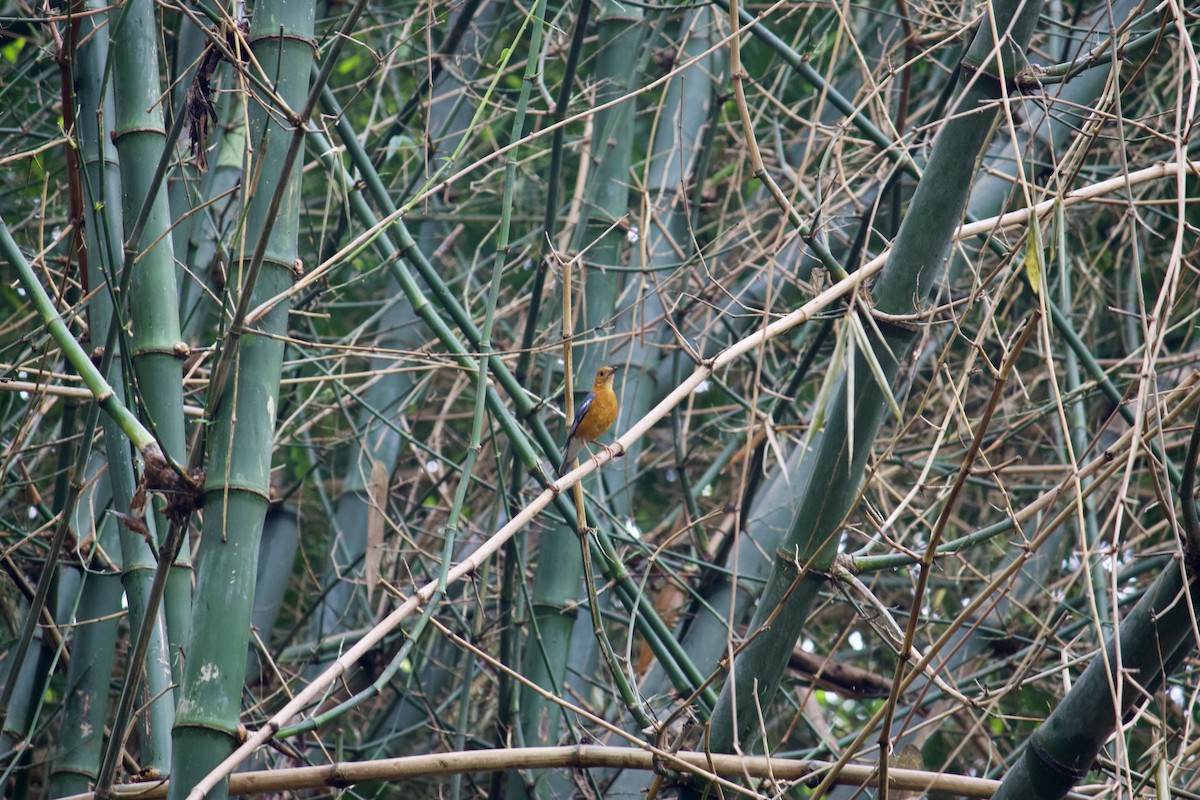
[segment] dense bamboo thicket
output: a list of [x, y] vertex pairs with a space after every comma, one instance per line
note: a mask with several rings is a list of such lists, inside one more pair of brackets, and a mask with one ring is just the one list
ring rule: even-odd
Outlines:
[[[786, 3], [505, 0], [200, 3], [13, 3], [0, 15], [0, 570], [0, 783], [7, 798], [216, 796], [286, 792], [458, 798], [777, 797], [1185, 797], [1199, 792], [1196, 696], [1200, 537], [1194, 491], [1200, 435], [1195, 127], [1200, 120], [1199, 6], [1178, 2]], [[618, 422], [557, 479], [568, 424], [603, 365], [617, 366]]]

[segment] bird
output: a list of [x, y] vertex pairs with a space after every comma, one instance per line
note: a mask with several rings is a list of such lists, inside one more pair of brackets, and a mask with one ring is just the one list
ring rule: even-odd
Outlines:
[[[584, 398], [578, 407], [566, 439], [563, 458], [558, 470], [558, 477], [564, 475], [586, 442], [594, 442], [612, 426], [618, 415], [618, 399], [613, 390], [613, 380], [618, 368], [617, 366], [602, 366], [597, 370], [592, 388]], [[607, 452], [612, 452], [611, 448], [606, 445], [602, 445]]]

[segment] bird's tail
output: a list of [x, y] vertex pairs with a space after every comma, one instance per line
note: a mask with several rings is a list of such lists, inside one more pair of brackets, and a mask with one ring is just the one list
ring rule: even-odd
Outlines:
[[568, 444], [565, 450], [563, 459], [558, 468], [557, 474], [560, 478], [569, 471], [571, 464], [578, 455], [584, 443], [581, 440], [573, 438]]

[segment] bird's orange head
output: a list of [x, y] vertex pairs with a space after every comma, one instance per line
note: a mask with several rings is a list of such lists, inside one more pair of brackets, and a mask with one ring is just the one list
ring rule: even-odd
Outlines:
[[595, 391], [611, 385], [613, 381], [618, 368], [617, 366], [603, 366], [598, 369], [594, 380], [593, 391]]

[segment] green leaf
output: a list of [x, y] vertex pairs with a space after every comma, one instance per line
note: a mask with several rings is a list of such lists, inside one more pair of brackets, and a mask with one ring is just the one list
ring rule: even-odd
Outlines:
[[21, 38], [17, 38], [0, 48], [0, 55], [7, 61], [14, 64], [25, 47], [25, 39]]
[[1041, 293], [1044, 271], [1044, 257], [1040, 225], [1040, 221], [1036, 215], [1031, 215], [1029, 232], [1024, 260], [1025, 272], [1031, 288], [1036, 295]]
[[[880, 363], [862, 322], [862, 316], [870, 319], [869, 314], [858, 315], [853, 307], [848, 311], [846, 319], [854, 338], [854, 342], [867, 362], [873, 377], [897, 420], [903, 422], [903, 416], [898, 404], [892, 392], [889, 381]], [[881, 332], [873, 325], [878, 340], [888, 352], [889, 357], [896, 360]]]

